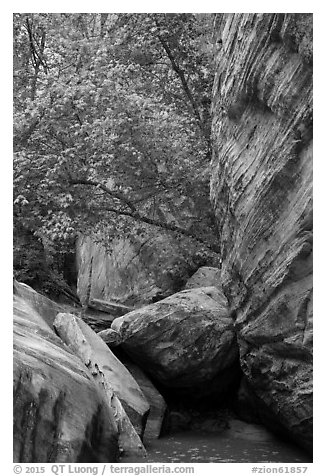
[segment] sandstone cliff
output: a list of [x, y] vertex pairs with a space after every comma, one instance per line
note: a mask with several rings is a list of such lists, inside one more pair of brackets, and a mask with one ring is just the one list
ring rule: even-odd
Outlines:
[[[139, 235], [134, 231], [128, 236], [116, 238], [110, 242], [104, 231], [79, 237], [76, 248], [78, 276], [77, 292], [82, 302], [86, 301], [87, 293], [90, 289], [90, 299], [101, 300], [138, 307], [166, 297], [181, 289], [189, 275], [197, 269], [199, 265], [209, 263], [214, 264], [218, 263], [218, 255], [203, 248], [200, 243], [193, 241], [186, 241], [172, 233], [168, 233], [162, 229], [153, 227]], [[163, 223], [174, 223], [184, 229], [206, 237], [208, 242], [213, 241], [214, 237], [211, 230], [207, 225], [210, 206], [209, 197], [198, 194], [195, 201], [187, 197], [174, 197], [174, 201], [168, 201], [165, 207], [155, 211]]]
[[312, 436], [312, 14], [228, 14], [217, 18], [215, 27], [216, 43], [216, 75], [213, 94], [213, 129], [214, 151], [212, 162], [211, 195], [218, 221], [221, 240], [223, 289], [228, 299], [235, 322], [242, 369], [260, 404], [261, 417], [272, 426], [283, 428], [305, 447], [310, 448]]

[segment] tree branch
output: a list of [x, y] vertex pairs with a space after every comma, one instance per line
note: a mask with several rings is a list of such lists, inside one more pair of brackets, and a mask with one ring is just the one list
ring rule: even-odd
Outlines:
[[105, 29], [104, 31], [105, 24], [107, 20], [108, 16], [108, 13], [101, 13], [100, 16], [100, 34], [101, 38], [104, 38], [105, 34]]
[[124, 194], [117, 191], [114, 191], [110, 189], [106, 186], [100, 182], [91, 180], [83, 179], [75, 179], [71, 178], [69, 182], [73, 185], [79, 185], [92, 186], [98, 188], [102, 190], [106, 193], [117, 199], [125, 205], [127, 205], [131, 212], [136, 213], [137, 213], [136, 207], [135, 206]]
[[[187, 98], [190, 103], [195, 117], [198, 123], [201, 132], [207, 143], [208, 149], [207, 153], [207, 157], [210, 157], [211, 153], [211, 143], [210, 132], [205, 126], [205, 122], [201, 116], [198, 106], [194, 97], [188, 85], [188, 82], [182, 69], [178, 64], [168, 43], [158, 32], [156, 35], [167, 55], [171, 63], [173, 69], [179, 78], [181, 82], [182, 86]], [[156, 18], [155, 23], [159, 31], [160, 26]]]
[[13, 143], [15, 148], [19, 146], [22, 147], [26, 146], [27, 143], [29, 139], [32, 135], [38, 126], [42, 119], [45, 113], [45, 109], [43, 109], [40, 113], [38, 117], [32, 119], [32, 120], [28, 127], [26, 127], [23, 131], [19, 131], [19, 133], [14, 134]]
[[142, 214], [136, 209], [135, 205], [120, 192], [110, 190], [109, 188], [99, 182], [90, 180], [76, 179], [71, 178], [69, 182], [73, 185], [83, 185], [96, 187], [101, 189], [106, 193], [119, 200], [123, 204], [128, 206], [130, 210], [119, 209], [121, 208], [105, 207], [105, 211], [132, 218], [133, 219], [139, 222], [148, 224], [159, 228], [186, 236], [202, 244], [207, 248], [216, 253], [219, 253], [220, 251], [218, 246], [209, 242], [192, 232], [172, 223], [168, 223], [152, 218], [150, 218]]
[[[31, 98], [33, 102], [35, 100], [37, 83], [40, 66], [42, 65], [45, 72], [47, 74], [48, 67], [47, 66], [43, 56], [45, 46], [45, 42], [46, 34], [45, 30], [42, 30], [41, 44], [38, 44], [38, 42], [33, 31], [33, 24], [27, 16], [26, 21], [26, 27], [28, 34], [32, 65], [34, 69], [34, 75], [32, 80], [31, 91]], [[37, 52], [36, 44], [40, 50]]]
[[138, 212], [130, 212], [112, 208], [113, 207], [105, 207], [105, 210], [119, 215], [127, 216], [139, 222], [148, 224], [169, 231], [185, 236], [194, 240], [202, 244], [207, 248], [216, 253], [221, 252], [218, 246], [209, 242], [195, 234], [190, 231], [173, 224], [159, 221], [160, 220], [153, 219], [143, 215]]
[[173, 69], [179, 78], [182, 84], [185, 93], [192, 107], [194, 114], [196, 118], [199, 123], [201, 130], [204, 131], [204, 128], [199, 110], [195, 100], [191, 92], [186, 79], [183, 71], [177, 63], [169, 46], [167, 42], [160, 34], [156, 34], [167, 55], [171, 63]]

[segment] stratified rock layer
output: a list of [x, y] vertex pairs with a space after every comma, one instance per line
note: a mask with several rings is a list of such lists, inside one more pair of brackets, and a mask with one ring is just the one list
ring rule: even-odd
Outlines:
[[236, 325], [242, 370], [249, 384], [261, 401], [262, 415], [266, 422], [276, 423], [306, 448], [311, 448], [312, 442], [312, 64], [312, 14], [227, 14], [216, 20], [216, 74], [213, 103], [213, 128], [214, 152], [212, 164], [211, 195], [220, 229], [222, 260], [222, 282]]
[[97, 388], [90, 373], [79, 359], [71, 353], [41, 316], [21, 297], [15, 295], [14, 302], [14, 424], [13, 430], [14, 442], [14, 461], [27, 463], [74, 462], [86, 463], [95, 462], [115, 462], [118, 453], [117, 428], [112, 414], [105, 400]]
[[154, 304], [141, 308], [114, 320], [111, 328], [120, 334], [123, 349], [144, 369], [157, 381], [179, 392], [186, 392], [189, 398], [210, 394], [220, 395], [227, 393], [229, 386], [233, 383], [236, 373], [232, 366], [237, 362], [238, 354], [233, 326], [233, 322], [228, 313], [225, 297], [214, 287], [208, 287], [182, 291]]

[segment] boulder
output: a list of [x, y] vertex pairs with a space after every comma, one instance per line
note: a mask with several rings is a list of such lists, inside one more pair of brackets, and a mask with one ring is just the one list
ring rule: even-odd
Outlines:
[[14, 393], [13, 458], [14, 462], [29, 463], [80, 463], [115, 462], [118, 454], [117, 428], [111, 410], [102, 394], [98, 389], [89, 371], [76, 356], [72, 354], [47, 323], [45, 318], [36, 312], [34, 308], [20, 296], [15, 295], [14, 300]]
[[[61, 305], [55, 302], [43, 295], [37, 292], [31, 287], [23, 283], [14, 280], [14, 295], [22, 297], [27, 302], [39, 313], [41, 314], [43, 319], [52, 327], [57, 314], [63, 312], [67, 312], [67, 309], [74, 314], [79, 315], [91, 328], [97, 332], [108, 328], [113, 320], [118, 315], [124, 314], [124, 312], [120, 313], [111, 314], [103, 310], [96, 310], [95, 307], [82, 310], [82, 307], [76, 307], [65, 305]], [[127, 308], [129, 312], [131, 308]]]
[[225, 299], [215, 287], [209, 287], [182, 291], [154, 304], [141, 308], [114, 320], [111, 328], [120, 334], [122, 341], [121, 347], [152, 377], [166, 386], [172, 388], [177, 392], [199, 397], [205, 394], [212, 394], [221, 395], [233, 383], [235, 376], [235, 370], [233, 366], [237, 362], [238, 352], [232, 320], [228, 312]]
[[211, 267], [201, 267], [189, 278], [184, 287], [184, 289], [191, 289], [201, 287], [207, 287], [214, 286], [222, 292], [221, 281], [221, 271], [219, 268]]
[[105, 329], [101, 331], [96, 334], [110, 347], [116, 347], [121, 344], [122, 340], [120, 334], [116, 331], [111, 328], [107, 329]]
[[125, 411], [110, 382], [107, 372], [105, 372], [97, 358], [97, 354], [89, 343], [84, 334], [80, 328], [80, 319], [72, 314], [59, 313], [54, 322], [54, 326], [59, 334], [73, 352], [78, 356], [91, 372], [92, 375], [100, 390], [105, 396], [114, 416], [119, 435], [119, 451], [125, 455], [146, 456], [146, 451], [139, 437], [131, 423]]
[[56, 303], [45, 296], [37, 292], [31, 287], [23, 283], [14, 280], [14, 296], [20, 296], [27, 303], [34, 308], [37, 313], [41, 315], [43, 320], [51, 327], [56, 316], [57, 312], [64, 312], [64, 307]]
[[150, 405], [150, 411], [147, 419], [144, 436], [144, 440], [146, 441], [159, 438], [162, 428], [164, 418], [167, 407], [165, 400], [151, 381], [138, 365], [137, 365], [129, 359], [125, 357], [121, 359], [123, 363], [137, 382]]
[[55, 320], [55, 327], [58, 333], [63, 340], [73, 351], [80, 355], [83, 345], [88, 353], [88, 357], [84, 357], [86, 363], [87, 358], [90, 366], [97, 367], [104, 376], [116, 395], [119, 399], [138, 435], [142, 437], [144, 432], [148, 411], [149, 413], [149, 405], [137, 383], [125, 367], [111, 351], [101, 338], [84, 322], [79, 318], [71, 314], [60, 313]]
[[217, 219], [221, 244], [222, 266], [221, 280], [235, 321], [242, 370], [261, 407], [265, 422], [276, 424], [305, 448], [312, 449], [312, 14], [227, 14], [217, 17], [215, 30], [217, 71], [214, 84], [212, 113], [213, 149], [211, 185], [211, 197]]

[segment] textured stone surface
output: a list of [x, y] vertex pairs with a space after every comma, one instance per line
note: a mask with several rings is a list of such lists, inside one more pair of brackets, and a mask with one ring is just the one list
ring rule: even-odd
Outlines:
[[108, 346], [115, 347], [121, 344], [122, 340], [120, 334], [111, 328], [107, 329], [105, 329], [101, 331], [97, 334]]
[[71, 312], [78, 315], [83, 314], [82, 317], [83, 321], [87, 323], [91, 328], [97, 332], [101, 330], [106, 329], [111, 325], [111, 323], [116, 316], [102, 311], [98, 311], [94, 309], [88, 308], [87, 311], [82, 313], [82, 308], [69, 305], [61, 305], [55, 302], [43, 295], [37, 292], [31, 287], [23, 283], [14, 280], [14, 294], [21, 297], [27, 301], [37, 312], [41, 314], [43, 319], [52, 327], [54, 321], [57, 313], [64, 312]]
[[214, 85], [213, 114], [214, 155], [212, 162], [211, 196], [220, 230], [222, 255], [222, 282], [236, 325], [242, 369], [251, 387], [261, 402], [267, 420], [276, 422], [306, 448], [311, 448], [312, 440], [312, 64], [312, 14], [228, 14], [216, 23], [216, 77]]
[[37, 292], [31, 287], [23, 283], [18, 282], [14, 279], [14, 295], [19, 296], [26, 301], [29, 305], [35, 309], [35, 311], [41, 315], [43, 320], [52, 328], [52, 325], [57, 313], [64, 311], [64, 307], [56, 303], [45, 296]]
[[[98, 359], [98, 353], [89, 342], [80, 326], [81, 320], [72, 314], [64, 313], [59, 313], [54, 322], [54, 326], [60, 336], [69, 347], [81, 360], [91, 372], [93, 378], [110, 407], [115, 420], [118, 431], [119, 451], [129, 455], [142, 456], [146, 456], [146, 451], [139, 437], [114, 390], [109, 378], [112, 376], [112, 371], [108, 374], [102, 366], [103, 358]], [[122, 379], [127, 388], [128, 384], [123, 377], [125, 372], [121, 372], [121, 363], [116, 364], [116, 359], [111, 356], [105, 361], [122, 373]], [[115, 380], [112, 385], [116, 386]]]
[[131, 305], [140, 300], [147, 302], [151, 300], [157, 293], [162, 292], [160, 284], [156, 282], [153, 272], [147, 268], [145, 262], [152, 263], [155, 268], [155, 259], [153, 256], [155, 249], [150, 242], [132, 244], [129, 240], [120, 240], [113, 243], [111, 252], [107, 252], [104, 246], [95, 242], [89, 237], [81, 237], [78, 242], [77, 247], [78, 279], [78, 286], [77, 291], [81, 301], [85, 300], [90, 274], [90, 268], [92, 265], [91, 278], [91, 299], [97, 299]]
[[228, 313], [224, 296], [214, 287], [208, 287], [182, 291], [154, 304], [141, 308], [114, 320], [111, 327], [120, 334], [122, 339], [122, 348], [144, 369], [157, 380], [169, 387], [173, 387], [175, 391], [184, 391], [199, 395], [224, 392], [233, 380], [234, 374], [231, 368], [238, 358], [238, 354], [233, 326], [233, 322]]
[[26, 463], [75, 462], [87, 463], [94, 462], [115, 462], [118, 450], [117, 431], [113, 416], [105, 400], [97, 388], [90, 373], [77, 357], [71, 353], [42, 317], [21, 296], [14, 296], [14, 425], [13, 429], [14, 441], [13, 447], [14, 451], [13, 461]]
[[184, 287], [184, 289], [191, 289], [201, 287], [205, 287], [214, 286], [222, 291], [221, 282], [221, 271], [219, 268], [211, 267], [201, 267], [189, 278]]
[[[78, 280], [77, 292], [81, 301], [85, 302], [91, 274], [91, 280], [90, 295], [91, 299], [99, 300], [136, 307], [156, 301], [174, 293], [180, 290], [190, 272], [198, 266], [197, 261], [201, 264], [207, 260], [212, 263], [219, 258], [215, 253], [208, 254], [204, 256], [195, 242], [189, 242], [185, 245], [183, 240], [177, 240], [173, 233], [166, 233], [158, 228], [154, 228], [143, 236], [135, 236], [128, 239], [117, 239], [110, 243], [110, 248], [106, 249], [98, 240], [96, 236], [81, 236], [77, 243], [77, 254]], [[211, 208], [207, 198], [201, 197], [196, 205], [190, 198], [179, 203], [179, 199], [175, 198], [174, 203], [169, 204], [170, 211], [160, 212], [159, 217], [163, 220], [172, 221], [185, 229], [200, 232], [199, 226], [206, 222], [202, 214]], [[194, 218], [200, 215], [201, 223]], [[209, 240], [210, 236], [205, 233], [204, 236]]]
[[150, 405], [150, 411], [147, 419], [144, 437], [145, 442], [159, 437], [161, 433], [163, 421], [167, 406], [163, 397], [147, 376], [142, 370], [142, 369], [129, 359], [124, 357], [122, 360], [123, 363], [135, 379], [140, 387]]
[[[132, 424], [135, 428], [138, 434], [142, 437], [145, 428], [149, 405], [137, 383], [129, 372], [98, 335], [86, 324], [79, 318], [71, 314], [59, 314], [55, 321], [56, 330], [73, 351], [77, 352], [81, 345], [87, 346], [89, 353], [89, 362], [96, 363], [98, 367], [106, 378], [115, 393], [121, 402]], [[77, 325], [84, 339], [77, 338], [78, 330], [75, 331]]]

